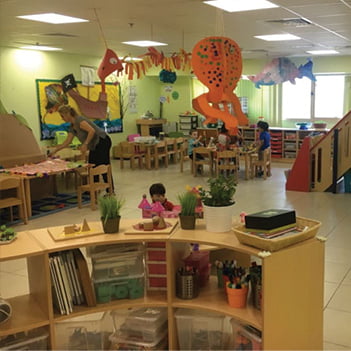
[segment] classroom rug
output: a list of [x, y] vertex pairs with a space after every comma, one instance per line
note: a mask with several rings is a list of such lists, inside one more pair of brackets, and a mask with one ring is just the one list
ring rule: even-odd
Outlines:
[[[55, 196], [51, 196], [38, 200], [32, 201], [32, 216], [29, 220], [52, 214], [69, 209], [76, 207], [78, 202], [76, 194], [56, 194]], [[15, 221], [11, 222], [10, 219], [10, 212], [8, 208], [1, 210], [0, 217], [0, 225], [4, 224], [8, 226], [22, 222], [18, 217], [18, 208], [14, 206], [13, 211]], [[83, 205], [90, 202], [90, 198], [89, 194], [83, 194], [82, 199]]]

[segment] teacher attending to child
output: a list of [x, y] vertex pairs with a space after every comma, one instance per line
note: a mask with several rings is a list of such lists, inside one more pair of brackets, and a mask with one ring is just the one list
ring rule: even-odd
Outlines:
[[[110, 164], [110, 158], [111, 140], [105, 131], [96, 125], [90, 120], [78, 114], [75, 109], [68, 105], [63, 105], [58, 110], [59, 113], [64, 121], [70, 123], [67, 139], [62, 144], [57, 146], [51, 154], [52, 155], [70, 145], [74, 137], [76, 136], [82, 144], [80, 150], [83, 156], [84, 156], [89, 149], [88, 162], [96, 166], [104, 164]], [[107, 183], [107, 178], [103, 180]]]

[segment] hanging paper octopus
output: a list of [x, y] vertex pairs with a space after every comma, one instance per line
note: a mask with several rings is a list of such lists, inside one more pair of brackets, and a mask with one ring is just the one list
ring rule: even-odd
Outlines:
[[242, 111], [239, 99], [233, 92], [241, 76], [242, 66], [241, 52], [237, 43], [230, 39], [225, 37], [207, 37], [197, 43], [193, 49], [192, 54], [192, 65], [194, 73], [203, 84], [208, 87], [209, 91], [193, 99], [192, 104], [194, 109], [206, 117], [204, 124], [215, 123], [220, 119], [224, 122], [226, 127], [231, 135], [236, 135], [238, 132], [238, 125], [248, 125], [248, 119]]

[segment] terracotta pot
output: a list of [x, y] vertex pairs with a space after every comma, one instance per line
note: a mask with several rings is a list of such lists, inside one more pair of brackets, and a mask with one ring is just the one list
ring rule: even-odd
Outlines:
[[191, 216], [187, 216], [179, 215], [180, 223], [181, 228], [184, 229], [189, 229], [187, 230], [195, 229], [195, 225], [196, 219], [195, 215]]
[[227, 296], [228, 300], [228, 304], [232, 307], [237, 308], [245, 308], [246, 306], [248, 290], [247, 286], [239, 289], [231, 288], [229, 286], [230, 282], [228, 282], [226, 286]]
[[102, 218], [101, 219], [102, 224], [104, 232], [105, 233], [111, 234], [113, 233], [117, 233], [119, 232], [120, 216], [119, 216], [115, 218], [109, 218], [106, 220]]

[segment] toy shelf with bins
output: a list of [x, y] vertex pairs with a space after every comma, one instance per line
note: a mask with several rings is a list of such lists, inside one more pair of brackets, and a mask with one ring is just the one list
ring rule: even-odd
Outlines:
[[[263, 273], [262, 288], [263, 293], [262, 312], [248, 304], [247, 308], [239, 309], [232, 308], [227, 304], [225, 294], [222, 288], [218, 288], [216, 280], [211, 277], [208, 285], [201, 289], [198, 297], [191, 300], [183, 300], [175, 297], [175, 272], [183, 263], [182, 259], [189, 254], [190, 244], [196, 242], [200, 244], [200, 249], [209, 245], [231, 252], [240, 265], [249, 265], [252, 257], [260, 258], [260, 250], [239, 243], [233, 232], [221, 233], [207, 233], [203, 221], [199, 220], [195, 230], [183, 230], [177, 227], [172, 234], [137, 234], [129, 235], [124, 233], [138, 220], [121, 219], [119, 235], [104, 234], [55, 242], [48, 233], [46, 228], [18, 233], [18, 239], [10, 245], [6, 245], [6, 250], [0, 246], [0, 260], [5, 261], [27, 257], [30, 294], [8, 300], [13, 306], [13, 315], [10, 320], [0, 325], [0, 337], [45, 326], [49, 332], [50, 347], [55, 350], [55, 326], [58, 322], [79, 316], [84, 316], [92, 313], [136, 307], [168, 307], [169, 349], [177, 350], [178, 346], [175, 314], [178, 308], [182, 308], [215, 312], [232, 317], [245, 324], [251, 325], [262, 331], [263, 349], [267, 350], [280, 349], [322, 349], [323, 317], [323, 287], [324, 243], [316, 239], [311, 239], [289, 247], [262, 258]], [[54, 312], [52, 300], [49, 264], [49, 254], [75, 248], [138, 242], [161, 242], [166, 242], [167, 291], [146, 291], [144, 297], [133, 300], [116, 300], [93, 307], [74, 306], [73, 313], [66, 315], [60, 315]]]
[[[289, 161], [293, 161], [296, 157], [301, 146], [304, 138], [312, 133], [327, 133], [327, 130], [323, 129], [315, 129], [301, 130], [293, 128], [285, 128], [271, 127], [269, 129], [271, 137], [271, 147], [272, 157], [276, 160]], [[240, 131], [243, 137], [243, 144], [250, 144], [258, 140], [259, 134], [257, 128], [243, 127], [239, 127]]]
[[198, 126], [198, 115], [194, 115], [188, 114], [190, 115], [183, 114], [185, 115], [180, 114], [179, 117], [179, 130], [185, 134], [187, 135], [190, 134], [190, 130], [192, 129], [196, 129]]

